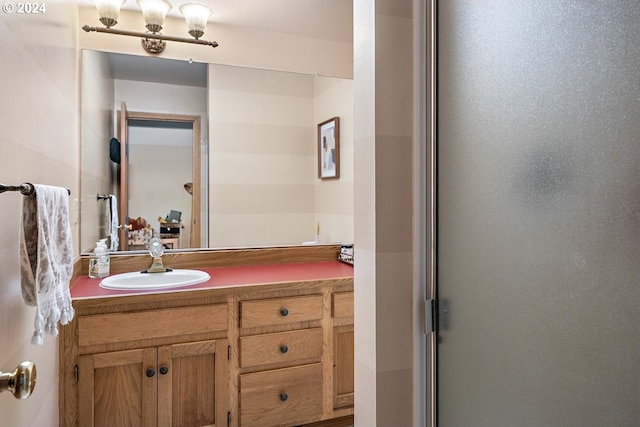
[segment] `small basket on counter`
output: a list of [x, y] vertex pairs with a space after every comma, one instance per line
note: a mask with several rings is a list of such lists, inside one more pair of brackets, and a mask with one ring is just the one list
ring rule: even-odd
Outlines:
[[338, 255], [338, 260], [345, 263], [349, 264], [353, 266], [354, 264], [354, 252], [352, 243], [347, 245], [341, 245], [340, 253]]

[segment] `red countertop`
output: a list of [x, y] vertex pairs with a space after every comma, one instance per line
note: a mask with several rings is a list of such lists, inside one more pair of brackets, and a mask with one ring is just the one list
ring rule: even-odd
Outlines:
[[256, 265], [229, 267], [206, 268], [198, 269], [207, 272], [211, 277], [208, 281], [194, 285], [176, 288], [149, 291], [145, 290], [110, 290], [101, 288], [99, 284], [102, 279], [98, 279], [82, 276], [77, 279], [71, 289], [71, 295], [74, 300], [82, 299], [112, 297], [153, 293], [182, 292], [207, 289], [291, 282], [295, 282], [353, 277], [353, 266], [337, 261], [320, 262]]

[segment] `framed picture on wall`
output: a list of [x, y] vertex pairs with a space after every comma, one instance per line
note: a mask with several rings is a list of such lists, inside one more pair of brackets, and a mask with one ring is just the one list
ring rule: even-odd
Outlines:
[[340, 163], [339, 148], [340, 136], [339, 117], [334, 117], [318, 124], [318, 178], [323, 179], [337, 179], [340, 175]]

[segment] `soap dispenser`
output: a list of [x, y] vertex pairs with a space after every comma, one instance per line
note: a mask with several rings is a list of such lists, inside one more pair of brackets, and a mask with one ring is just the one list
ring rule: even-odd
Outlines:
[[102, 239], [95, 243], [97, 244], [91, 257], [89, 263], [89, 277], [96, 278], [103, 278], [108, 276], [110, 271], [110, 258], [107, 251], [106, 239]]

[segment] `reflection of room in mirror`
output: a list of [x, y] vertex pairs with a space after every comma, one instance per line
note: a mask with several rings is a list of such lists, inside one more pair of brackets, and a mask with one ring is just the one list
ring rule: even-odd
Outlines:
[[[156, 220], [160, 217], [164, 218], [172, 211], [182, 212], [182, 218], [190, 218], [192, 198], [184, 189], [184, 182], [192, 180], [192, 129], [182, 125], [176, 126], [167, 122], [140, 122], [134, 121], [129, 123], [129, 216], [135, 218], [140, 216], [152, 224], [154, 235], [163, 238], [163, 225]], [[176, 233], [176, 237], [171, 240], [170, 249], [178, 249], [182, 247], [179, 237], [180, 233]], [[189, 224], [183, 223], [185, 227], [183, 235], [189, 236], [190, 231]]]
[[[143, 217], [159, 230], [157, 218], [165, 215], [172, 209], [182, 211], [181, 248], [192, 247], [188, 228], [196, 220], [201, 227], [199, 247], [251, 247], [300, 244], [313, 236], [317, 222], [323, 223], [321, 241], [329, 243], [353, 241], [353, 125], [353, 80], [215, 64], [201, 64], [157, 58], [116, 54], [82, 50], [82, 86], [91, 85], [90, 94], [82, 93], [82, 189], [105, 193], [116, 193], [118, 167], [102, 154], [101, 147], [113, 136], [121, 101], [125, 101], [129, 112], [199, 115], [201, 119], [200, 208], [197, 212], [189, 212], [190, 195], [183, 186], [194, 179], [178, 170], [188, 162], [174, 139], [154, 148], [161, 136], [151, 135], [140, 142], [134, 125], [130, 133], [131, 180], [142, 181], [141, 188], [131, 186], [129, 218]], [[342, 121], [340, 179], [323, 186], [317, 178], [317, 123], [337, 115]], [[102, 232], [98, 215], [88, 203], [81, 204], [81, 248], [91, 247]], [[175, 201], [169, 202], [169, 192], [175, 188], [178, 194]], [[191, 81], [176, 81], [177, 76], [190, 76]], [[111, 111], [108, 121], [99, 111]], [[163, 73], [168, 65], [170, 73]], [[195, 77], [193, 69], [200, 69]]]
[[[201, 124], [207, 122], [206, 87], [206, 65], [155, 58], [147, 58], [82, 50], [82, 85], [91, 89], [82, 91], [82, 115], [83, 151], [81, 177], [83, 190], [94, 186], [102, 191], [118, 194], [121, 167], [102, 155], [104, 140], [120, 134], [113, 129], [120, 123], [118, 114], [122, 99], [127, 103], [127, 112], [159, 112], [164, 115], [197, 116]], [[129, 218], [144, 217], [159, 234], [158, 217], [166, 215], [171, 209], [181, 210], [191, 217], [191, 202], [196, 199], [183, 190], [183, 183], [194, 180], [192, 175], [194, 156], [191, 151], [194, 141], [189, 142], [189, 152], [187, 152], [184, 134], [193, 134], [192, 126], [170, 126], [160, 123], [147, 122], [148, 127], [134, 121], [128, 132], [128, 145], [131, 164], [127, 171], [128, 181], [134, 180], [150, 186], [138, 189], [138, 184], [128, 185], [129, 192], [146, 199], [138, 202], [129, 194], [127, 198]], [[104, 221], [89, 203], [82, 203], [81, 252], [85, 246], [85, 240], [96, 240], [91, 235], [101, 236], [104, 231], [102, 225]], [[199, 149], [200, 181], [204, 180], [207, 158], [200, 151], [206, 154], [206, 127], [199, 126], [200, 136], [195, 144]], [[177, 246], [184, 247], [190, 246], [188, 237], [185, 243], [183, 239]], [[201, 230], [198, 242], [206, 237], [206, 230]], [[95, 114], [101, 111], [110, 111], [111, 115]], [[176, 196], [169, 196], [174, 188]], [[199, 223], [207, 224], [198, 217]], [[199, 191], [198, 202], [202, 195]], [[203, 219], [206, 213], [201, 213]]]

